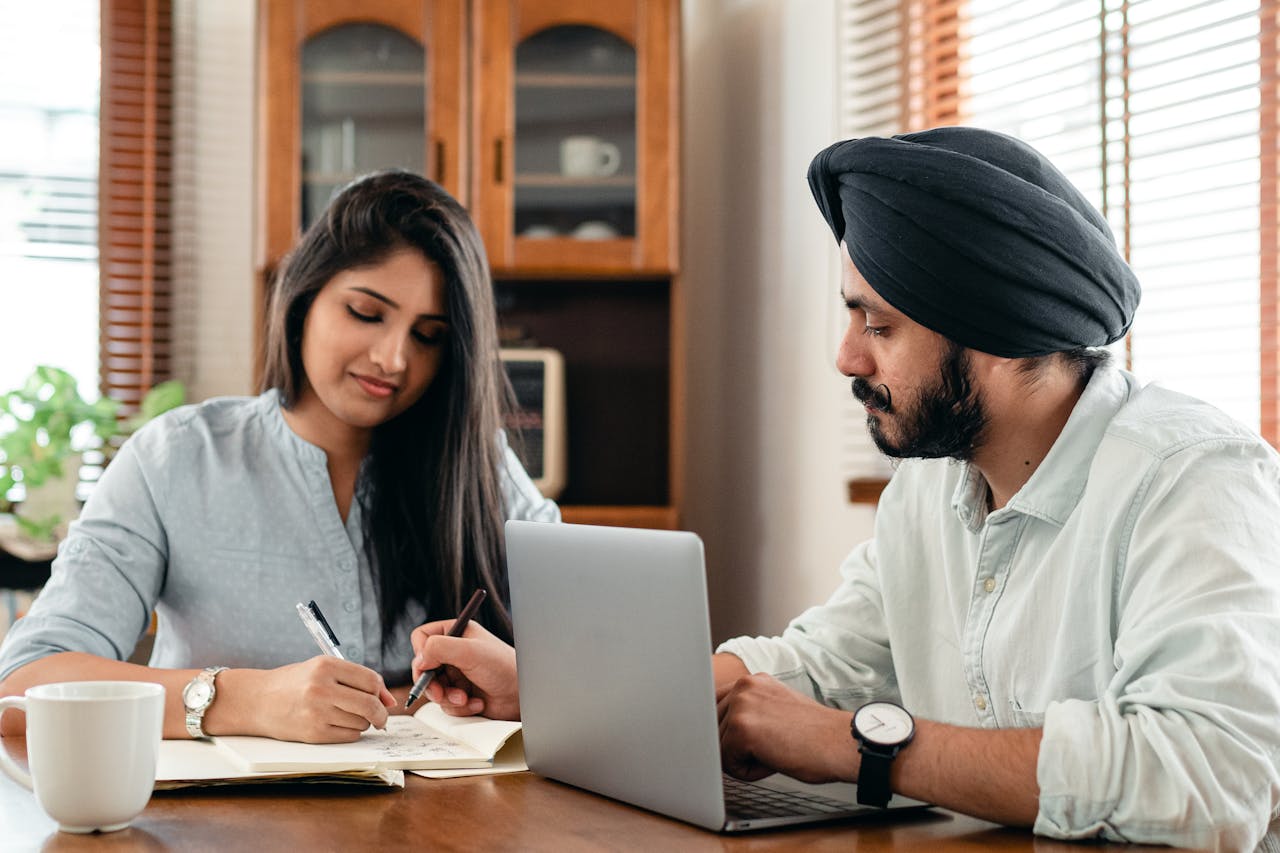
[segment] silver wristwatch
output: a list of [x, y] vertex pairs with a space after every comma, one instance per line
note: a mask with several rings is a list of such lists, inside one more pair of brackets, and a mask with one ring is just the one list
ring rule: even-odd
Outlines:
[[186, 713], [185, 718], [186, 730], [191, 737], [199, 739], [207, 737], [202, 728], [203, 716], [216, 696], [215, 680], [216, 674], [228, 668], [223, 666], [213, 666], [204, 668], [183, 688], [182, 697]]

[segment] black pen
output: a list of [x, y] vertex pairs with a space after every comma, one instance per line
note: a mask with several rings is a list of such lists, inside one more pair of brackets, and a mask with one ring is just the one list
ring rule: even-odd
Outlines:
[[[482, 588], [476, 590], [457, 618], [446, 636], [453, 637], [458, 637], [463, 634], [469, 622], [476, 612], [486, 596], [486, 591]], [[419, 677], [410, 690], [405, 706], [407, 710], [425, 691], [438, 671], [438, 667], [424, 671]]]

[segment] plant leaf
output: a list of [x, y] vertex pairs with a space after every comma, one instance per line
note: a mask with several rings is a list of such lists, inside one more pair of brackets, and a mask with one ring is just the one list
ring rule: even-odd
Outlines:
[[145, 396], [141, 405], [141, 414], [148, 420], [185, 403], [185, 386], [180, 381], [170, 380], [156, 385]]

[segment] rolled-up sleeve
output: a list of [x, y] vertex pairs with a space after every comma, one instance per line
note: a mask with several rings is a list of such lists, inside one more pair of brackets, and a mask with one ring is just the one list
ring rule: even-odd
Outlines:
[[799, 692], [835, 707], [851, 708], [871, 698], [896, 698], [896, 683], [874, 560], [874, 540], [860, 544], [842, 563], [840, 586], [826, 603], [809, 609], [792, 621], [780, 637], [739, 637], [723, 643], [716, 651], [735, 654], [752, 673], [768, 673]]
[[122, 447], [94, 489], [78, 521], [73, 522], [53, 564], [51, 580], [39, 594], [27, 615], [14, 624], [0, 647], [0, 680], [27, 663], [57, 652], [77, 651], [120, 660], [128, 658], [147, 625], [164, 582], [168, 546], [153, 485], [140, 463], [136, 438]]
[[1115, 677], [1097, 701], [1069, 700], [1048, 705], [1037, 773], [1041, 794], [1035, 832], [1059, 838], [1091, 837], [1222, 850], [1254, 850], [1280, 803], [1280, 771], [1277, 764], [1280, 716], [1280, 512], [1274, 463], [1243, 443], [1240, 447], [1192, 448], [1157, 465], [1129, 518], [1131, 533], [1115, 582]]

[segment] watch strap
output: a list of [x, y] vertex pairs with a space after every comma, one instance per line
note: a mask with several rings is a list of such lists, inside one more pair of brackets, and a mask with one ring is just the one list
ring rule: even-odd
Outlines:
[[867, 805], [884, 808], [892, 797], [889, 775], [892, 761], [898, 750], [894, 747], [891, 753], [882, 752], [864, 742], [859, 745], [861, 760], [857, 785], [857, 802], [862, 805]]
[[209, 699], [197, 708], [185, 707], [185, 722], [186, 731], [193, 739], [203, 739], [207, 737], [202, 728], [203, 717], [216, 695], [215, 679], [217, 674], [228, 668], [224, 666], [211, 666], [203, 669], [196, 675], [190, 683], [203, 682], [209, 686]]

